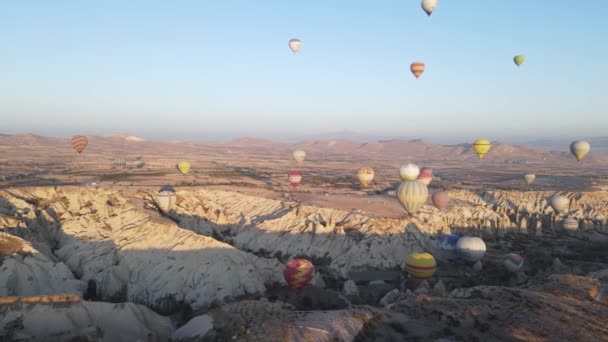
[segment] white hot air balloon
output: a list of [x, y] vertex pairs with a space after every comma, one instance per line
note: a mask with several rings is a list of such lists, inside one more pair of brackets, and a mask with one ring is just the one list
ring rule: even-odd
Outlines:
[[176, 194], [174, 189], [170, 186], [163, 186], [159, 191], [156, 197], [156, 201], [160, 209], [164, 212], [168, 212], [172, 210], [175, 205], [176, 201]]
[[301, 47], [302, 43], [299, 39], [294, 39], [296, 38], [289, 40], [289, 47], [292, 51], [294, 54], [298, 52]]
[[420, 173], [420, 170], [418, 166], [414, 164], [405, 164], [407, 165], [402, 165], [399, 172], [400, 176], [403, 181], [414, 180], [417, 178]]
[[421, 182], [417, 180], [412, 180], [410, 181], [405, 181], [401, 183], [397, 191], [397, 198], [400, 203], [408, 213], [410, 215], [412, 215], [419, 211], [422, 206], [427, 201], [428, 197], [428, 190], [426, 186]]
[[577, 231], [579, 227], [579, 223], [576, 219], [572, 218], [567, 218], [563, 220], [562, 224], [563, 228], [569, 231]]
[[587, 141], [583, 140], [578, 140], [571, 143], [570, 148], [571, 153], [576, 157], [577, 161], [580, 161], [583, 157], [589, 153], [590, 149], [590, 145]]
[[305, 160], [306, 156], [306, 154], [304, 150], [298, 149], [293, 152], [293, 157], [296, 162], [297, 165], [301, 165], [304, 160]]
[[566, 197], [562, 195], [556, 195], [551, 198], [550, 203], [551, 206], [555, 212], [559, 214], [568, 208], [570, 203], [570, 200]]
[[535, 174], [529, 173], [528, 173], [523, 176], [523, 177], [526, 183], [529, 185], [534, 181], [536, 177]]
[[430, 16], [437, 6], [437, 0], [423, 0], [421, 4], [422, 9], [426, 12], [428, 16]]
[[460, 238], [457, 243], [457, 251], [460, 257], [466, 262], [470, 265], [474, 264], [482, 259], [485, 254], [486, 250], [486, 246], [484, 241], [480, 238], [476, 237], [465, 236]]

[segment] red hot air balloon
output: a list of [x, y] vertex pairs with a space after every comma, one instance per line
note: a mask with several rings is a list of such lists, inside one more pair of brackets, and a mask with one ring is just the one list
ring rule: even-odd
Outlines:
[[308, 260], [302, 259], [294, 259], [286, 265], [283, 273], [285, 280], [290, 288], [297, 294], [301, 293], [314, 277], [314, 266]]
[[288, 175], [288, 179], [290, 183], [294, 189], [300, 184], [302, 178], [301, 174], [297, 171], [290, 171]]
[[428, 186], [431, 182], [433, 177], [432, 178], [432, 173], [428, 171], [421, 171], [417, 179], [423, 183]]
[[88, 144], [88, 140], [86, 136], [78, 135], [72, 136], [71, 143], [73, 147], [79, 154], [82, 153]]
[[440, 210], [442, 210], [447, 207], [449, 200], [449, 196], [447, 191], [443, 190], [433, 193], [433, 194], [431, 198], [432, 201], [435, 206], [436, 207]]

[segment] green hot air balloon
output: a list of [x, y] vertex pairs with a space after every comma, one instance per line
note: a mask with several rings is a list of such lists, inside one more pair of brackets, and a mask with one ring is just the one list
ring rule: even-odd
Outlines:
[[522, 65], [524, 63], [525, 59], [526, 58], [522, 55], [518, 55], [513, 58], [514, 62], [518, 67]]

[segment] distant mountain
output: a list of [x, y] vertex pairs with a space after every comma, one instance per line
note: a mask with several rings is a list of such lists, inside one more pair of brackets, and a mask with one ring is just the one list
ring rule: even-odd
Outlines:
[[[571, 143], [577, 139], [558, 138], [560, 139], [541, 139], [519, 143], [523, 146], [545, 149], [545, 150], [562, 151], [569, 152], [569, 148]], [[582, 138], [589, 142], [591, 146], [591, 153], [601, 155], [608, 155], [608, 136], [602, 137]]]

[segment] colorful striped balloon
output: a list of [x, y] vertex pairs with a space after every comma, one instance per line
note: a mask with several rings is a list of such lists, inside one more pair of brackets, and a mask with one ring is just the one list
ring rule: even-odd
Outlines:
[[82, 153], [88, 144], [88, 138], [85, 136], [80, 135], [76, 135], [72, 137], [71, 142], [71, 143], [73, 147], [79, 154]]
[[422, 62], [416, 61], [411, 64], [410, 69], [416, 78], [420, 78], [418, 77], [424, 72], [425, 68], [425, 64]]
[[427, 253], [413, 253], [408, 256], [405, 263], [405, 267], [412, 278], [418, 282], [429, 279], [433, 276], [436, 271], [436, 262], [434, 258], [431, 254]]
[[288, 175], [288, 179], [292, 187], [295, 188], [299, 185], [302, 179], [302, 178], [301, 174], [297, 171], [290, 171]]
[[397, 197], [400, 203], [409, 214], [412, 215], [419, 211], [423, 204], [427, 201], [428, 197], [428, 189], [424, 184], [417, 180], [407, 181], [402, 182], [397, 191]]
[[449, 202], [449, 195], [447, 191], [444, 190], [433, 193], [431, 199], [436, 208], [440, 210], [442, 210], [447, 207], [447, 206]]
[[524, 262], [523, 258], [519, 255], [514, 253], [506, 254], [503, 258], [503, 263], [504, 265], [509, 271], [514, 273], [520, 270], [523, 266]]
[[286, 265], [283, 274], [284, 274], [284, 278], [290, 288], [297, 294], [301, 293], [314, 277], [314, 267], [312, 263], [307, 260], [303, 259], [294, 259]]

